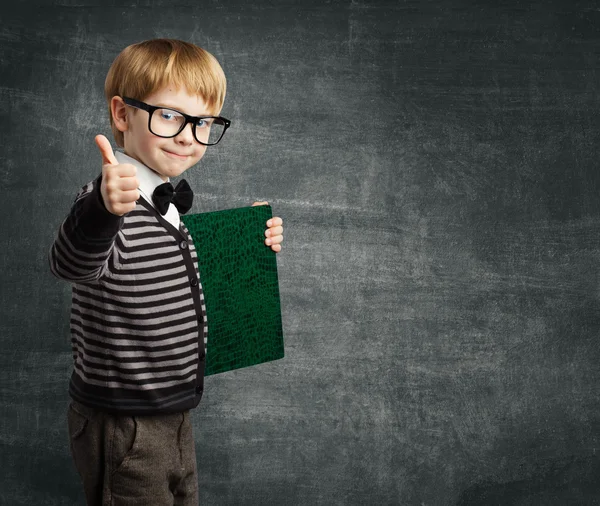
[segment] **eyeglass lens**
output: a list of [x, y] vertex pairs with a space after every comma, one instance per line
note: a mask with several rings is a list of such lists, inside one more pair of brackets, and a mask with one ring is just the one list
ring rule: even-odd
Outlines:
[[[177, 135], [185, 122], [185, 118], [181, 114], [174, 110], [164, 108], [155, 110], [151, 117], [150, 126], [151, 132], [157, 135], [168, 137]], [[222, 120], [215, 118], [198, 119], [195, 129], [195, 133], [198, 140], [207, 144], [213, 144], [219, 141], [225, 129], [225, 124]]]

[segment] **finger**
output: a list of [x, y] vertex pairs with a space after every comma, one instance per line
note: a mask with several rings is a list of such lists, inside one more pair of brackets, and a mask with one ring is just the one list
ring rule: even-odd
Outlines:
[[278, 226], [283, 224], [283, 220], [279, 217], [275, 217], [270, 219], [267, 221], [267, 227]]
[[121, 177], [119, 173], [108, 173], [106, 179], [105, 186], [107, 191], [112, 193], [121, 191], [125, 191], [137, 189], [139, 186], [139, 181], [137, 177], [133, 176], [129, 176]]
[[126, 203], [116, 204], [112, 212], [117, 215], [122, 216], [132, 211], [136, 208], [137, 204], [137, 202], [135, 201], [134, 201]]
[[281, 251], [281, 246], [280, 244], [276, 244], [271, 247], [271, 248], [273, 251], [277, 253]]
[[99, 149], [102, 156], [103, 165], [117, 165], [118, 163], [115, 157], [110, 143], [107, 138], [103, 135], [100, 134], [95, 137], [95, 141]]
[[133, 190], [138, 188], [139, 186], [139, 182], [137, 178], [138, 177], [122, 177], [120, 180], [120, 189], [123, 191]]
[[270, 245], [278, 244], [282, 242], [283, 241], [283, 237], [282, 235], [279, 235], [272, 237], [265, 240], [265, 244]]
[[268, 205], [268, 202], [266, 201], [263, 201], [259, 202], [255, 202], [251, 205], [253, 206], [262, 205]]
[[139, 192], [136, 188], [135, 190], [113, 192], [109, 194], [107, 199], [105, 202], [107, 209], [111, 210], [112, 208], [116, 209], [128, 204], [136, 202], [140, 197]]
[[137, 189], [133, 189], [135, 190], [121, 191], [119, 194], [117, 200], [118, 203], [129, 203], [137, 201], [140, 197], [139, 195], [139, 191]]
[[266, 237], [270, 237], [282, 234], [283, 232], [283, 227], [279, 226], [275, 226], [277, 227], [272, 227], [266, 230], [265, 233]]
[[131, 164], [120, 164], [116, 173], [120, 178], [130, 177], [135, 178], [136, 174], [137, 174], [137, 170], [135, 166]]

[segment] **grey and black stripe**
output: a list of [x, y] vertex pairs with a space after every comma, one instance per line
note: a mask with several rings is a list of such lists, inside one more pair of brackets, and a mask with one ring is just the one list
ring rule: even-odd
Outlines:
[[74, 366], [69, 387], [70, 395], [77, 401], [102, 410], [133, 414], [146, 414], [176, 412], [197, 406], [202, 395], [207, 334], [206, 308], [197, 265], [197, 256], [190, 234], [182, 222], [179, 230], [167, 221], [147, 202], [141, 197], [135, 209], [123, 217], [114, 216], [105, 209], [99, 193], [100, 177], [84, 187], [77, 196], [70, 213], [61, 226], [49, 255], [51, 271], [56, 277], [72, 282], [72, 300], [70, 326]]

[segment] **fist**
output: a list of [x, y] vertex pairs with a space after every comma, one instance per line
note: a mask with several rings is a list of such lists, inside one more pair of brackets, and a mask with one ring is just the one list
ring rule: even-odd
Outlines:
[[138, 189], [139, 182], [136, 176], [136, 167], [130, 164], [119, 164], [115, 157], [111, 146], [107, 138], [102, 135], [96, 135], [95, 141], [100, 151], [102, 158], [102, 171], [101, 194], [106, 209], [113, 214], [118, 216], [122, 216], [133, 210], [136, 206], [136, 202], [140, 197]]

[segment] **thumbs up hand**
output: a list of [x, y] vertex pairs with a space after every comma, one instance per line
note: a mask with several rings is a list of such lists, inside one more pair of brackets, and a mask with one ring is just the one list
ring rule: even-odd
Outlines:
[[136, 206], [136, 202], [140, 197], [138, 189], [139, 182], [136, 176], [136, 167], [130, 164], [119, 164], [115, 157], [111, 146], [107, 138], [102, 135], [96, 135], [95, 141], [100, 151], [102, 158], [102, 172], [101, 195], [107, 210], [113, 214], [121, 216], [133, 210]]

